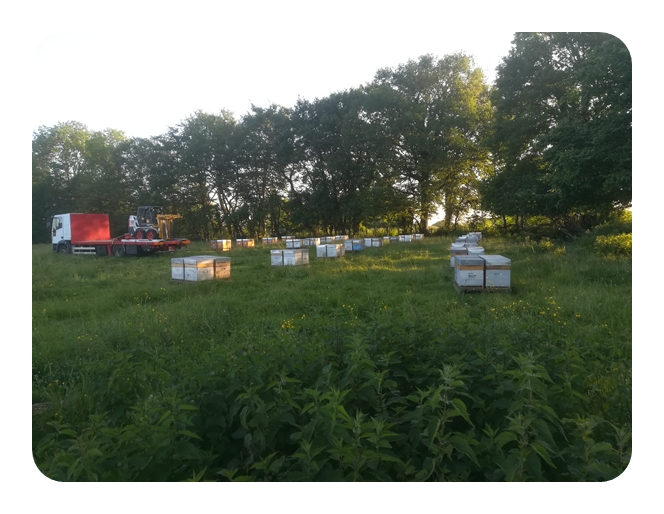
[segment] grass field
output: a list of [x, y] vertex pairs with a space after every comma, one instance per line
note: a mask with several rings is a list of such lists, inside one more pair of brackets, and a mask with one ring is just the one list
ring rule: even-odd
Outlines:
[[[450, 239], [432, 238], [351, 253], [340, 259], [318, 259], [312, 247], [309, 267], [270, 267], [269, 246], [223, 252], [232, 259], [230, 280], [187, 283], [170, 281], [170, 255], [120, 258], [53, 254], [48, 245], [34, 246], [32, 274], [33, 403], [44, 403], [45, 411], [33, 416], [33, 453], [41, 472], [56, 480], [232, 480], [317, 481], [360, 480], [550, 481], [609, 480], [624, 471], [631, 454], [631, 258], [599, 254], [582, 242], [567, 246], [489, 237], [482, 241], [486, 252], [511, 258], [512, 293], [457, 294], [449, 261]], [[214, 254], [205, 243], [194, 243], [175, 256]]]

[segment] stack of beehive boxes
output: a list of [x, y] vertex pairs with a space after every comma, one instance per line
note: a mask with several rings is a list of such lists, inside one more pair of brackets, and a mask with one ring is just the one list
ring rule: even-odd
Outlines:
[[176, 258], [171, 259], [171, 280], [178, 281], [195, 282], [207, 280], [220, 279], [229, 279], [231, 261], [229, 257], [222, 257], [206, 255], [195, 256]]
[[236, 239], [236, 243], [238, 247], [243, 248], [255, 247], [254, 246], [254, 239]]
[[316, 246], [316, 256], [319, 258], [337, 258], [345, 256], [345, 245], [341, 243], [331, 243], [329, 244], [322, 244]]
[[231, 240], [211, 240], [210, 242], [210, 246], [212, 250], [229, 251], [231, 248]]
[[262, 240], [262, 244], [277, 244], [279, 241], [278, 237], [263, 237]]
[[289, 249], [299, 249], [304, 247], [304, 239], [299, 239], [294, 238], [286, 240], [286, 248]]
[[501, 255], [485, 254], [484, 248], [478, 244], [482, 237], [481, 232], [472, 232], [458, 238], [450, 247], [450, 267], [454, 267], [454, 286], [459, 291], [511, 291], [511, 260]]
[[294, 266], [309, 265], [309, 251], [306, 247], [301, 249], [271, 250], [271, 266]]
[[344, 246], [345, 252], [357, 252], [362, 251], [365, 247], [365, 239], [349, 239], [344, 241]]

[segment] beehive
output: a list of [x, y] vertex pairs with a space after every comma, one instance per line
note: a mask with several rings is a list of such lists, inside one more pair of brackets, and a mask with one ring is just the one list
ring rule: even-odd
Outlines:
[[389, 236], [385, 236], [381, 239], [383, 239], [383, 245], [391, 244], [390, 243], [391, 241], [391, 237]]
[[370, 246], [373, 247], [382, 247], [384, 243], [384, 238], [371, 238], [370, 241], [371, 242]]
[[344, 244], [338, 243], [334, 244], [329, 244], [319, 245], [316, 247], [317, 253], [317, 257], [324, 258], [335, 258], [340, 257], [345, 255], [345, 248]]
[[200, 255], [181, 258], [176, 258], [172, 259], [172, 280], [196, 281], [216, 279], [230, 279], [230, 273], [231, 259], [228, 257], [222, 257], [211, 255]]
[[334, 237], [330, 236], [325, 236], [320, 238], [320, 243], [323, 244], [330, 243], [334, 243], [335, 239]]
[[315, 246], [320, 244], [320, 238], [314, 237], [310, 237], [312, 238], [305, 238], [304, 241], [304, 245], [307, 246]]
[[400, 235], [399, 238], [399, 242], [411, 242], [412, 240], [412, 236], [410, 235]]
[[302, 239], [290, 239], [286, 240], [286, 248], [289, 249], [299, 249], [304, 247], [304, 243]]
[[459, 255], [454, 258], [455, 266], [455, 273], [454, 282], [457, 290], [464, 291], [469, 291], [482, 290], [484, 287], [484, 261], [481, 257], [472, 255], [463, 256]]
[[390, 243], [396, 243], [400, 242], [400, 236], [390, 236], [389, 239]]
[[210, 244], [211, 249], [215, 250], [228, 251], [231, 249], [231, 240], [212, 240], [211, 239]]
[[184, 281], [184, 258], [171, 258], [171, 279], [173, 280]]
[[415, 240], [422, 240], [423, 238], [423, 234], [413, 234], [412, 237]]
[[463, 256], [468, 255], [467, 249], [462, 245], [460, 246], [456, 246], [455, 248], [454, 243], [453, 243], [450, 249], [450, 268], [454, 268], [455, 267], [455, 263], [454, 259], [456, 255]]
[[348, 235], [337, 235], [334, 237], [335, 241], [344, 241], [349, 239]]
[[254, 239], [236, 239], [237, 246], [246, 248], [249, 247], [254, 247]]
[[344, 250], [347, 252], [355, 252], [362, 251], [365, 247], [365, 239], [350, 239], [345, 241], [344, 242]]
[[481, 255], [481, 257], [484, 261], [484, 288], [492, 290], [509, 290], [511, 287], [511, 261], [509, 258], [499, 255]]
[[365, 247], [371, 247], [372, 245], [372, 238], [364, 238]]
[[262, 244], [274, 244], [278, 243], [278, 238], [276, 237], [263, 237], [262, 240]]
[[484, 254], [484, 248], [480, 246], [467, 246], [467, 249], [468, 255], [479, 255]]
[[271, 265], [276, 266], [290, 266], [309, 265], [309, 253], [308, 249], [305, 248], [301, 249], [271, 250]]

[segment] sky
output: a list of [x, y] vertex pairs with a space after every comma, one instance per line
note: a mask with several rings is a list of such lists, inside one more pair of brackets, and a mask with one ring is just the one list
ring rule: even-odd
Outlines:
[[[253, 104], [293, 106], [299, 97], [309, 100], [368, 82], [380, 67], [393, 67], [426, 53], [442, 56], [461, 51], [473, 56], [491, 82], [496, 65], [507, 54], [516, 31], [602, 31], [619, 36], [632, 52], [635, 74], [634, 161], [637, 251], [634, 256], [634, 283], [657, 285], [658, 259], [646, 265], [638, 237], [656, 251], [659, 230], [644, 223], [659, 203], [652, 193], [661, 189], [660, 166], [650, 158], [661, 145], [659, 131], [643, 131], [662, 112], [659, 102], [645, 102], [638, 99], [657, 97], [662, 71], [649, 63], [660, 62], [659, 15], [654, 2], [635, 0], [628, 4], [564, 0], [541, 2], [517, 0], [460, 2], [417, 0], [405, 2], [372, 1], [189, 1], [181, 4], [150, 0], [117, 0], [109, 3], [86, 0], [27, 0], [4, 4], [0, 37], [3, 72], [1, 141], [8, 152], [3, 163], [5, 193], [20, 213], [29, 194], [30, 143], [35, 129], [71, 120], [81, 122], [91, 130], [117, 129], [134, 138], [161, 134], [199, 110], [214, 113], [226, 108], [239, 117]], [[228, 490], [201, 486], [193, 497], [175, 484], [154, 487], [136, 486], [63, 489], [39, 474], [30, 458], [30, 426], [5, 422], [12, 453], [1, 474], [18, 500], [57, 512], [89, 512], [89, 501], [97, 512], [114, 512], [122, 503], [171, 513], [206, 503], [211, 506], [295, 511], [338, 512], [340, 504], [379, 511], [417, 511], [432, 506], [477, 511], [480, 506], [495, 512], [511, 512], [515, 505], [536, 504], [539, 512], [557, 512], [574, 504], [579, 511], [626, 512], [636, 498], [656, 497], [654, 454], [662, 458], [661, 445], [645, 443], [659, 438], [650, 414], [661, 399], [641, 394], [660, 387], [650, 379], [661, 374], [656, 364], [663, 351], [649, 331], [661, 302], [649, 300], [651, 288], [641, 289], [642, 295], [635, 295], [634, 336], [636, 342], [634, 356], [634, 455], [628, 471], [605, 487], [558, 487], [458, 484], [445, 489], [426, 487], [364, 485], [361, 492], [349, 486], [269, 486]], [[9, 345], [4, 364], [13, 389], [26, 393], [13, 395], [5, 409], [28, 416], [30, 344], [28, 336]], [[8, 284], [16, 283], [22, 295], [6, 313], [26, 321], [31, 308], [27, 273], [12, 272]], [[5, 251], [5, 269], [18, 270], [14, 257], [26, 249], [17, 240]], [[17, 350], [25, 372], [18, 373], [12, 355]]]
[[33, 89], [30, 116], [32, 129], [68, 121], [79, 121], [92, 130], [117, 129], [132, 137], [148, 137], [163, 133], [200, 109], [213, 114], [227, 108], [238, 118], [247, 113], [253, 104], [262, 107], [275, 103], [287, 107], [294, 106], [299, 97], [310, 100], [370, 82], [378, 69], [397, 66], [426, 53], [441, 57], [450, 53], [463, 52], [473, 57], [490, 82], [501, 59], [508, 54], [513, 33], [508, 26], [486, 29], [480, 36], [440, 8], [430, 7], [428, 16], [387, 8], [357, 7], [343, 1], [317, 11], [304, 3], [288, 10], [279, 2], [257, 9], [251, 1], [239, 7], [203, 10], [206, 24], [191, 19], [174, 29], [167, 26], [173, 19], [149, 28], [132, 26], [127, 30], [91, 29], [85, 26], [46, 35], [39, 43], [32, 57], [31, 70]]

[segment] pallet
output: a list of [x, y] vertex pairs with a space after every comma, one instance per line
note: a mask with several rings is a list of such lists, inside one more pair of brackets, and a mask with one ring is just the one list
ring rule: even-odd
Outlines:
[[487, 288], [476, 286], [460, 286], [454, 282], [453, 284], [455, 288], [458, 293], [469, 293], [473, 292], [484, 293], [493, 293], [504, 292], [511, 293], [511, 287], [495, 287]]

